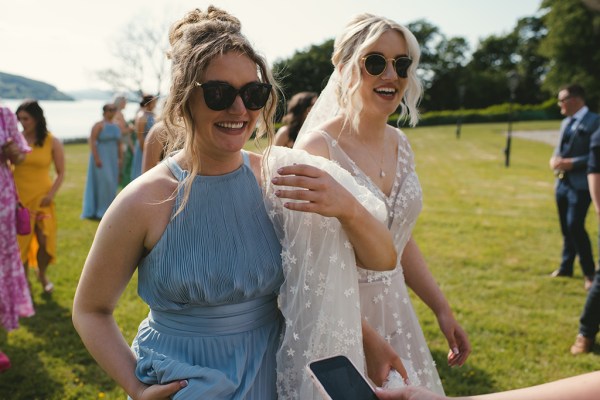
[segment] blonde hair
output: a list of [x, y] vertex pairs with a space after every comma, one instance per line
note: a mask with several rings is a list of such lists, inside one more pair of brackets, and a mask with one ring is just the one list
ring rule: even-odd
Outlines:
[[394, 30], [401, 34], [405, 40], [408, 48], [408, 55], [413, 61], [408, 70], [408, 83], [400, 106], [401, 111], [398, 123], [403, 119], [408, 117], [411, 126], [416, 125], [419, 119], [418, 104], [423, 93], [422, 85], [416, 73], [417, 68], [420, 58], [420, 48], [414, 35], [405, 27], [387, 18], [365, 13], [356, 16], [349, 22], [343, 32], [335, 39], [332, 60], [334, 67], [340, 71], [340, 85], [337, 89], [337, 96], [340, 107], [345, 116], [345, 123], [349, 123], [356, 131], [359, 123], [359, 117], [363, 104], [358, 92], [362, 79], [360, 71], [362, 58], [367, 48], [371, 46], [387, 31]]
[[171, 72], [172, 76], [170, 90], [162, 111], [162, 119], [165, 126], [167, 154], [175, 149], [182, 148], [191, 155], [189, 175], [179, 184], [184, 186], [184, 197], [177, 214], [183, 209], [188, 200], [193, 180], [200, 170], [201, 160], [196, 146], [195, 127], [190, 102], [191, 96], [197, 81], [201, 82], [205, 71], [210, 62], [216, 57], [232, 51], [242, 53], [256, 63], [259, 80], [272, 84], [271, 95], [257, 120], [256, 140], [267, 134], [270, 145], [274, 134], [274, 114], [276, 110], [278, 87], [265, 59], [255, 51], [247, 39], [241, 32], [241, 23], [237, 18], [214, 6], [209, 6], [206, 11], [196, 9], [187, 13], [183, 18], [172, 25], [169, 34], [170, 49], [167, 56], [172, 60]]

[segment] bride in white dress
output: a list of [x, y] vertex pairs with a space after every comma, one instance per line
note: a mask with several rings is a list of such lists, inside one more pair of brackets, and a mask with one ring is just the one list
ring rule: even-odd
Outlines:
[[[395, 352], [401, 359], [407, 372], [410, 384], [426, 387], [443, 395], [442, 384], [409, 297], [407, 285], [422, 299], [435, 314], [440, 328], [449, 345], [448, 363], [452, 366], [462, 365], [472, 350], [467, 335], [455, 319], [450, 306], [434, 279], [412, 235], [412, 231], [422, 207], [422, 191], [415, 169], [414, 156], [406, 136], [401, 130], [387, 124], [388, 118], [400, 107], [402, 116], [414, 126], [418, 121], [417, 104], [423, 91], [416, 72], [420, 54], [419, 46], [413, 34], [404, 27], [388, 19], [363, 13], [350, 21], [346, 28], [335, 40], [332, 60], [335, 70], [305, 122], [294, 147], [330, 159], [351, 173], [358, 184], [367, 188], [386, 205], [388, 226], [392, 233], [399, 256], [396, 268], [390, 272], [374, 272], [358, 267], [361, 312], [363, 317], [390, 345], [387, 356]], [[375, 384], [382, 385], [391, 376], [390, 365], [372, 357], [374, 353], [365, 348], [367, 372]]]

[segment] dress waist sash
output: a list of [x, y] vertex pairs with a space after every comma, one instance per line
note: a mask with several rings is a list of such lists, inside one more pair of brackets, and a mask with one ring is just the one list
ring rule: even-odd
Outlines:
[[233, 334], [248, 331], [278, 321], [280, 316], [275, 295], [262, 297], [241, 303], [212, 306], [196, 306], [182, 310], [170, 311], [163, 311], [151, 309], [148, 318], [149, 326], [158, 331], [166, 334], [195, 336], [200, 335], [211, 336], [225, 334]]

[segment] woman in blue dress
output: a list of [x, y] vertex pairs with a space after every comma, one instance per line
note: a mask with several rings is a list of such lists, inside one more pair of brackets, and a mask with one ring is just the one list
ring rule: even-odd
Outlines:
[[[285, 276], [282, 267], [282, 245], [264, 202], [262, 187], [267, 179], [262, 155], [244, 151], [243, 147], [255, 130], [258, 137], [267, 134], [271, 143], [274, 132], [273, 118], [277, 103], [277, 87], [265, 59], [257, 53], [241, 33], [239, 20], [212, 5], [207, 11], [193, 10], [172, 26], [170, 33], [172, 68], [172, 85], [163, 110], [163, 120], [170, 135], [169, 146], [183, 149], [142, 175], [121, 191], [101, 222], [83, 270], [74, 301], [73, 322], [86, 347], [104, 370], [134, 399], [277, 399], [276, 355], [284, 325], [276, 299]], [[339, 224], [347, 234], [346, 244], [354, 244], [357, 258], [369, 259], [382, 270], [395, 266], [396, 254], [387, 228], [356, 200], [352, 194], [325, 172], [310, 165], [299, 164], [276, 168], [280, 175], [268, 180], [282, 189], [271, 192], [274, 198], [286, 198], [280, 205], [294, 214], [322, 215]], [[150, 307], [149, 316], [142, 322], [130, 349], [115, 321], [113, 311], [137, 267], [138, 273], [138, 294]], [[329, 231], [333, 224], [324, 224]]]
[[136, 117], [135, 121], [136, 141], [134, 153], [131, 170], [131, 180], [135, 179], [142, 174], [142, 164], [145, 139], [155, 122], [154, 108], [156, 107], [157, 97], [149, 95], [144, 95], [142, 100], [140, 103], [141, 108]]
[[103, 119], [93, 125], [89, 141], [90, 151], [86, 184], [84, 193], [82, 218], [93, 219], [101, 219], [116, 196], [118, 187], [120, 166], [122, 161], [121, 134], [119, 126], [113, 119], [117, 109], [113, 104], [104, 104], [103, 109]]

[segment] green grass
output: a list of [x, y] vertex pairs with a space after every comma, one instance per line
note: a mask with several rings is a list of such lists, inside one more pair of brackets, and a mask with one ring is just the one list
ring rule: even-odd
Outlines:
[[[513, 138], [510, 168], [504, 168], [505, 124], [463, 125], [460, 139], [455, 139], [453, 126], [408, 129], [407, 133], [416, 154], [417, 168], [424, 192], [424, 208], [416, 227], [415, 236], [436, 278], [452, 305], [457, 317], [469, 334], [474, 351], [464, 367], [449, 369], [445, 362], [447, 346], [430, 311], [418, 300], [415, 305], [448, 394], [471, 394], [520, 387], [598, 369], [598, 353], [572, 358], [568, 350], [577, 332], [578, 320], [585, 298], [581, 270], [576, 266], [576, 279], [552, 279], [547, 276], [558, 265], [561, 241], [553, 194], [553, 176], [547, 165], [553, 148], [546, 144]], [[124, 399], [124, 392], [111, 381], [88, 354], [72, 326], [70, 313], [74, 291], [98, 223], [79, 219], [88, 153], [86, 145], [66, 145], [67, 178], [56, 199], [59, 222], [58, 262], [51, 267], [49, 274], [56, 287], [52, 297], [43, 295], [39, 284], [30, 277], [37, 314], [22, 321], [21, 328], [8, 334], [0, 333], [0, 348], [11, 357], [13, 368], [0, 375], [0, 397], [10, 393], [10, 399]], [[127, 340], [131, 341], [148, 308], [137, 298], [135, 276], [124, 294], [115, 315]], [[514, 130], [558, 129], [558, 122], [515, 123]], [[596, 248], [597, 221], [591, 208], [586, 225]]]

